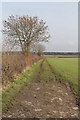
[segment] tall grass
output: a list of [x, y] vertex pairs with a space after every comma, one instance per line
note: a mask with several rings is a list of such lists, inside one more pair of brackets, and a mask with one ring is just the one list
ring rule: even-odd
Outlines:
[[[23, 71], [25, 70], [28, 65], [27, 62], [27, 57], [20, 52], [5, 52], [7, 53], [2, 53], [2, 83], [4, 86], [9, 82], [13, 81], [14, 78]], [[33, 63], [39, 60], [39, 57], [36, 55], [32, 55], [32, 64], [35, 64]]]

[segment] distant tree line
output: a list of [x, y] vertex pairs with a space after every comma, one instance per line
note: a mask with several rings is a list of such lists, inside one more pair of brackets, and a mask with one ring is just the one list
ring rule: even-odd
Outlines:
[[78, 55], [78, 52], [43, 52], [44, 55]]

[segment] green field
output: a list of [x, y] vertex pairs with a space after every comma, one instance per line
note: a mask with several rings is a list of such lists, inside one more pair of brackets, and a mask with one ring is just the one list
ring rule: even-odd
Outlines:
[[68, 82], [68, 84], [69, 82], [72, 87], [74, 91], [74, 92], [78, 93], [78, 58], [48, 58], [48, 61], [49, 63], [53, 68], [56, 73], [56, 75], [62, 79], [63, 80]]

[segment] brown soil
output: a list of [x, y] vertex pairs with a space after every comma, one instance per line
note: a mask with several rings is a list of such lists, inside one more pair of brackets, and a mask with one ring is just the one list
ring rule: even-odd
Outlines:
[[[42, 72], [42, 67], [44, 60], [43, 61], [41, 64], [39, 72], [35, 81], [35, 82], [30, 85], [26, 86], [28, 87], [25, 86], [21, 93], [15, 100], [13, 103], [13, 107], [8, 110], [6, 114], [5, 112], [3, 115], [3, 117], [18, 118], [50, 118], [78, 118], [78, 106], [76, 104], [75, 96], [73, 95], [71, 90], [70, 87], [67, 87], [63, 84], [59, 82], [58, 81], [58, 80], [52, 83], [53, 82], [44, 83], [39, 81], [42, 81], [40, 77], [40, 76]], [[54, 75], [54, 72], [53, 73]]]

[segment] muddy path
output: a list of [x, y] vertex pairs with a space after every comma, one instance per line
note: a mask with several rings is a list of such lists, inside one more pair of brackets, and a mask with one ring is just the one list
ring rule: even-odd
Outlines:
[[[24, 88], [21, 93], [15, 100], [13, 103], [13, 107], [9, 109], [6, 113], [3, 113], [3, 117], [16, 118], [34, 118], [78, 118], [78, 106], [76, 105], [76, 101], [74, 95], [71, 91], [69, 87], [67, 87], [63, 84], [60, 82], [56, 81], [56, 76], [54, 72], [51, 69], [46, 59], [43, 59], [43, 60], [40, 66], [39, 71], [36, 78], [35, 83], [34, 81], [31, 85], [24, 87]], [[43, 77], [47, 78], [45, 79], [50, 79], [43, 82], [44, 78]], [[43, 74], [46, 73], [48, 74]]]
[[40, 65], [39, 71], [36, 78], [35, 82], [41, 82], [41, 74], [43, 70], [43, 68], [42, 67], [45, 60], [46, 59], [43, 59]]

